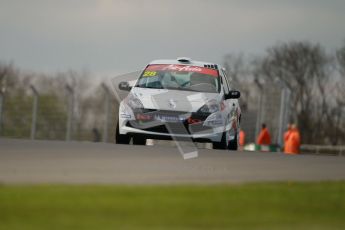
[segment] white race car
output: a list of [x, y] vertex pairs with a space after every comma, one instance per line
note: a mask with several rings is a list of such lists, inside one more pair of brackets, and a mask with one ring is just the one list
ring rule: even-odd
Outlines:
[[192, 60], [188, 58], [179, 58], [176, 60], [157, 60], [150, 63], [143, 71], [133, 87], [127, 82], [122, 82], [118, 85], [120, 90], [130, 91], [127, 97], [121, 101], [119, 109], [119, 117], [116, 132], [116, 143], [123, 144], [129, 144], [132, 137], [133, 139], [133, 144], [142, 145], [146, 144], [146, 139], [175, 140], [191, 140], [195, 142], [213, 142], [213, 149], [227, 149], [236, 150], [238, 146], [241, 112], [238, 101], [240, 95], [239, 91], [232, 90], [224, 69], [220, 65], [197, 61]]

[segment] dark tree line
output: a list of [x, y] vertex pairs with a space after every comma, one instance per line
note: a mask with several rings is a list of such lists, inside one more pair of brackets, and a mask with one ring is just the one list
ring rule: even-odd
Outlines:
[[[298, 124], [302, 135], [302, 139], [304, 143], [317, 144], [334, 144], [345, 143], [345, 126], [344, 122], [345, 104], [345, 45], [334, 54], [328, 54], [321, 45], [308, 42], [291, 42], [287, 43], [281, 43], [267, 49], [264, 56], [253, 58], [248, 62], [240, 62], [235, 58], [229, 59], [229, 56], [225, 57], [225, 64], [234, 71], [230, 71], [235, 81], [239, 82], [240, 87], [248, 91], [253, 90], [252, 85], [242, 79], [250, 79], [263, 87], [269, 82], [277, 83], [278, 82], [290, 90], [291, 94], [290, 107], [290, 121]], [[243, 72], [242, 77], [239, 77], [237, 69], [242, 69], [248, 70]], [[239, 63], [246, 63], [245, 65], [241, 64], [241, 68], [238, 67]], [[247, 101], [252, 107], [254, 102]], [[244, 100], [249, 100], [249, 98], [244, 98]]]

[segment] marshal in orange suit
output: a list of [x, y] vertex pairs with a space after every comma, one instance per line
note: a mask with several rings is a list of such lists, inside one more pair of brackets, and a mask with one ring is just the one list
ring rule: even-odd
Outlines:
[[271, 143], [271, 139], [270, 134], [266, 126], [266, 124], [262, 124], [262, 128], [259, 135], [257, 139], [257, 144], [260, 145], [270, 145]]
[[297, 128], [295, 124], [291, 125], [291, 130], [286, 142], [285, 141], [285, 145], [284, 152], [288, 154], [299, 154], [300, 152], [300, 142], [301, 142], [299, 130]]

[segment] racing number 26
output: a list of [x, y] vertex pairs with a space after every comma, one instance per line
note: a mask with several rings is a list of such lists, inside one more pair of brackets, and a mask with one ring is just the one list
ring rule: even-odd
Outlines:
[[143, 77], [149, 77], [156, 76], [156, 72], [154, 71], [145, 71], [143, 75]]

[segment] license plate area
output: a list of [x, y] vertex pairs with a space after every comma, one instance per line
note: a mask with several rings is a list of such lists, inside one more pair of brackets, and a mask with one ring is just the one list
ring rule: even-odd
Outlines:
[[157, 121], [165, 122], [170, 123], [175, 123], [184, 122], [185, 120], [185, 118], [175, 115], [161, 114], [155, 114], [154, 116], [154, 120]]
[[157, 121], [167, 123], [176, 123], [185, 122], [188, 117], [190, 117], [190, 114], [186, 113], [178, 112], [172, 112], [154, 111], [156, 112], [142, 113], [136, 113], [135, 116], [136, 120], [139, 121], [144, 122]]

